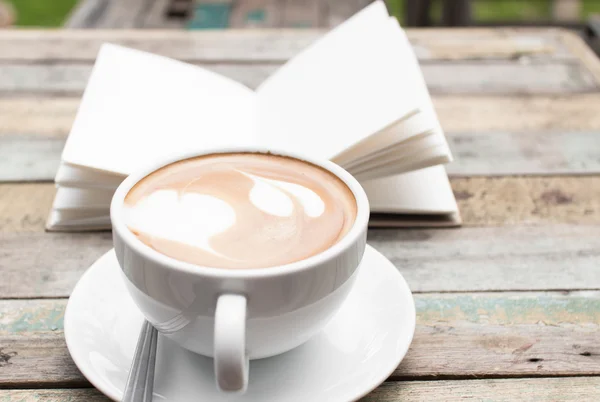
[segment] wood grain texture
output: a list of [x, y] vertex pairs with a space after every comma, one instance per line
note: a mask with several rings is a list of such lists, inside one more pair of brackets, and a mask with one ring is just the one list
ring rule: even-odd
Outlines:
[[50, 138], [35, 136], [19, 135], [21, 136], [0, 136], [0, 182], [13, 181], [52, 181], [58, 168], [62, 151], [65, 141], [61, 138]]
[[[562, 177], [549, 176], [545, 177], [455, 177], [450, 180], [461, 211], [464, 226], [487, 226], [555, 223], [590, 224], [600, 223], [600, 176]], [[40, 232], [44, 230], [44, 225], [53, 200], [55, 189], [52, 183], [26, 184], [16, 184], [6, 183], [0, 185], [0, 232]]]
[[54, 389], [32, 390], [0, 390], [0, 401], [5, 402], [36, 402], [40, 401], [47, 402], [77, 402], [81, 401], [92, 402], [107, 402], [112, 401], [95, 389], [90, 388], [88, 389]]
[[[417, 327], [413, 343], [405, 359], [391, 377], [397, 379], [417, 379], [421, 378], [450, 379], [458, 377], [539, 376], [600, 375], [600, 349], [597, 340], [600, 335], [600, 292], [573, 292], [569, 294], [553, 293], [520, 293], [446, 294], [416, 295]], [[0, 388], [8, 386], [41, 386], [53, 383], [66, 387], [86, 384], [71, 361], [64, 343], [62, 315], [67, 300], [0, 300], [0, 343], [3, 355], [8, 356], [9, 370], [0, 370]]]
[[[516, 400], [527, 402], [549, 401], [580, 402], [600, 394], [600, 379], [593, 377], [572, 377], [568, 378], [510, 379], [495, 380], [491, 379], [482, 380], [387, 382], [359, 401], [364, 402], [395, 402], [399, 401], [414, 402], [428, 402], [441, 400], [449, 402], [469, 400], [492, 400], [498, 402], [511, 402]], [[0, 390], [0, 400], [6, 402], [72, 402], [76, 401], [109, 402], [108, 398], [95, 389], [53, 389], [51, 390]]]
[[321, 28], [325, 26], [325, 18], [321, 0], [306, 0], [299, 2], [296, 0], [282, 0], [281, 27], [292, 28]]
[[540, 226], [515, 226], [434, 230], [369, 230], [368, 242], [389, 259], [405, 277], [414, 292], [492, 291], [526, 290], [600, 289], [600, 273], [597, 268], [597, 262], [600, 255], [600, 225], [544, 225]]
[[[561, 95], [552, 96], [536, 95], [525, 96], [443, 95], [432, 96], [438, 116], [445, 131], [451, 135], [452, 133], [523, 132], [533, 135], [532, 131], [589, 131], [600, 130], [600, 93]], [[6, 134], [20, 134], [65, 137], [70, 130], [80, 101], [80, 97], [59, 97], [38, 95], [37, 96], [0, 97], [0, 136]]]
[[43, 97], [37, 96], [30, 97], [14, 97], [0, 98], [0, 136], [7, 134], [11, 135], [18, 134], [65, 138], [70, 130], [80, 102], [80, 97], [70, 98], [62, 98], [50, 96]]
[[414, 402], [426, 402], [437, 401], [454, 402], [467, 400], [505, 402], [519, 401], [524, 402], [554, 401], [571, 402], [577, 402], [597, 399], [600, 395], [600, 378], [575, 377], [574, 378], [514, 379], [451, 381], [437, 381], [391, 382], [385, 383], [361, 400], [361, 402], [395, 402], [399, 401]]
[[[465, 62], [448, 64], [443, 62], [426, 64], [421, 67], [430, 92], [436, 94], [553, 94], [582, 93], [594, 91], [599, 87], [591, 73], [586, 69], [576, 63], [551, 62], [540, 64], [524, 64], [513, 61], [493, 63]], [[0, 65], [0, 95], [37, 94], [80, 95], [86, 87], [92, 66], [88, 64], [53, 63], [49, 64], [31, 64], [12, 63]], [[280, 64], [258, 63], [244, 65], [219, 63], [198, 65], [235, 80], [251, 88], [255, 88], [278, 68]]]
[[0, 233], [0, 243], [5, 253], [0, 261], [0, 274], [3, 279], [0, 285], [0, 295], [5, 298], [50, 297], [64, 297], [68, 296], [83, 272], [97, 259], [112, 247], [112, 239], [111, 232], [83, 233], [61, 234], [55, 233], [17, 234], [13, 235]]
[[493, 132], [465, 133], [446, 133], [455, 160], [447, 166], [448, 174], [456, 176], [497, 175], [530, 175], [585, 174], [600, 173], [600, 130], [585, 132], [544, 131], [536, 132]]
[[[70, 31], [3, 30], [0, 36], [0, 61], [33, 61], [54, 60], [75, 61], [94, 61], [102, 42], [112, 42], [178, 59], [201, 62], [223, 62], [240, 61], [285, 62], [324, 34], [326, 30], [311, 29], [250, 30], [205, 31], [201, 32], [161, 31], [139, 31], [123, 29], [119, 30]], [[570, 36], [566, 41], [561, 38], [570, 32], [554, 29], [483, 29], [441, 29], [408, 29], [407, 34], [420, 60], [485, 60], [525, 58], [536, 60], [576, 60], [578, 55], [570, 53], [570, 49], [579, 54], [580, 46], [571, 46], [571, 42], [586, 46], [580, 38]], [[232, 27], [278, 27], [282, 25], [281, 7], [274, 7], [275, 0], [248, 0], [234, 4], [230, 23]], [[340, 1], [336, 0], [322, 1], [323, 21], [329, 25], [336, 25], [356, 12], [355, 4], [361, 7], [365, 0]], [[261, 9], [264, 13], [264, 18], [248, 18]], [[569, 47], [564, 43], [569, 40]]]
[[[537, 175], [586, 174], [600, 174], [600, 128], [598, 131], [578, 132], [511, 132], [445, 133], [455, 159], [446, 169], [451, 176], [462, 176]], [[64, 145], [64, 139], [51, 137], [26, 135], [0, 135], [0, 181], [53, 181]]]
[[465, 225], [485, 226], [492, 225], [514, 225], [552, 223], [565, 223], [592, 224], [600, 222], [600, 176], [588, 176], [584, 177], [490, 177], [452, 178], [451, 182], [461, 213]]
[[72, 361], [68, 353], [64, 339], [63, 330], [63, 318], [67, 300], [37, 300], [35, 301], [0, 301], [0, 388], [13, 387], [41, 387], [80, 386], [88, 384]]
[[0, 184], [0, 233], [5, 232], [40, 232], [44, 230], [46, 219], [51, 207], [54, 198], [55, 190], [53, 183], [22, 183], [20, 184]]
[[600, 94], [596, 93], [580, 94], [548, 96], [540, 95], [512, 96], [497, 96], [473, 95], [467, 96], [443, 95], [433, 96], [433, 102], [442, 126], [447, 133], [457, 132], [472, 133], [478, 133], [494, 131], [515, 132], [527, 132], [528, 135], [535, 131], [583, 131], [600, 130]]
[[[597, 262], [600, 257], [600, 225], [544, 225], [540, 226], [516, 226], [456, 229], [452, 230], [369, 230], [368, 242], [387, 257], [403, 274], [414, 292], [498, 291], [527, 290], [600, 289], [600, 272], [597, 268]], [[0, 243], [5, 251], [0, 264], [0, 296], [10, 298], [67, 297], [82, 273], [98, 258], [113, 246], [110, 232], [95, 233], [42, 233], [0, 234]]]

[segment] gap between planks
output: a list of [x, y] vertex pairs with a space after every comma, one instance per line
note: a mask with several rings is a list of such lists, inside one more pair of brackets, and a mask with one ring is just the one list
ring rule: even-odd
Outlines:
[[[573, 292], [566, 295], [556, 292], [442, 295], [438, 294], [416, 295], [417, 325], [415, 336], [407, 356], [392, 375], [392, 379], [424, 379], [523, 377], [600, 375], [600, 348], [596, 342], [600, 333], [600, 292]], [[54, 384], [84, 386], [86, 382], [71, 360], [64, 342], [63, 315], [67, 300], [0, 301], [0, 345], [10, 364], [10, 370], [0, 370], [0, 386], [31, 386], [50, 387]], [[347, 342], [361, 342], [350, 337]]]
[[[597, 268], [597, 262], [600, 258], [600, 225], [542, 225], [536, 226], [473, 227], [454, 230], [424, 229], [408, 230], [370, 229], [367, 242], [390, 260], [404, 276], [413, 291], [419, 293], [443, 292], [447, 293], [519, 291], [567, 291], [600, 289], [600, 272]], [[0, 295], [4, 298], [54, 298], [67, 297], [84, 271], [97, 259], [112, 247], [111, 232], [92, 233], [0, 233], [0, 243], [5, 251], [0, 262]]]

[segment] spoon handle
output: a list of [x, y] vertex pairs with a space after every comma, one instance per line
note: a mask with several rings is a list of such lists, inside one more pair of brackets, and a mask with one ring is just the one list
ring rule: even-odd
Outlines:
[[145, 320], [140, 333], [135, 353], [123, 396], [123, 402], [147, 402], [152, 401], [153, 394], [154, 376], [157, 344], [158, 332], [147, 320]]

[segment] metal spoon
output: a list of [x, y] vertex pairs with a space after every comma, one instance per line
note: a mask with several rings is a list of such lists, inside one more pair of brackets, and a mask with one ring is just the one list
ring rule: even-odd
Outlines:
[[141, 330], [126, 385], [123, 398], [123, 402], [147, 402], [152, 401], [153, 395], [154, 375], [155, 367], [158, 332], [149, 322], [145, 320]]

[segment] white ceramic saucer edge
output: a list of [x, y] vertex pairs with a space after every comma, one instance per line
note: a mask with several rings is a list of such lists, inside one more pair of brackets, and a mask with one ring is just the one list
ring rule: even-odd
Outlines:
[[[90, 363], [94, 344], [91, 349], [81, 350], [82, 341], [83, 336], [76, 329], [71, 327], [77, 323], [76, 314], [72, 311], [77, 310], [81, 317], [82, 307], [85, 311], [86, 306], [80, 303], [92, 297], [89, 293], [94, 291], [94, 280], [98, 280], [101, 274], [100, 269], [104, 265], [116, 262], [112, 249], [95, 262], [82, 277], [76, 286], [69, 301], [65, 314], [64, 327], [67, 346], [72, 357], [75, 363], [79, 369], [94, 386], [113, 400], [120, 400], [122, 389], [119, 387], [112, 387], [106, 381], [106, 377], [102, 377], [102, 373], [98, 374], [98, 367]], [[388, 280], [393, 277], [397, 279], [398, 295], [392, 295], [397, 298], [396, 302], [402, 304], [405, 312], [402, 324], [404, 328], [401, 335], [404, 339], [400, 342], [396, 342], [396, 347], [393, 354], [395, 358], [386, 358], [385, 371], [378, 365], [376, 376], [371, 373], [366, 380], [361, 378], [360, 391], [356, 390], [352, 395], [352, 399], [358, 399], [366, 395], [378, 386], [390, 376], [406, 354], [411, 343], [415, 328], [416, 320], [414, 301], [407, 284], [402, 276], [394, 266], [383, 256], [372, 248], [368, 246], [361, 269], [369, 269], [365, 266], [374, 265], [378, 269], [386, 271], [384, 276], [390, 276]], [[137, 337], [137, 333], [133, 334], [127, 334], [124, 344], [116, 345], [128, 356], [121, 359], [124, 360], [132, 355]], [[124, 286], [119, 279], [119, 283], [115, 283], [114, 289], [119, 298], [127, 304], [133, 303], [126, 292]], [[292, 351], [282, 356], [255, 362], [261, 362], [268, 361], [272, 359], [279, 359], [280, 364], [282, 360], [285, 362], [286, 356], [296, 354], [288, 359], [298, 362], [298, 355], [303, 353]], [[109, 332], [107, 338], [117, 338], [122, 344], [120, 335], [103, 328], [97, 328], [101, 331]], [[138, 327], [141, 326], [142, 318], [140, 313], [137, 310], [134, 318], [140, 323], [132, 323], [128, 326]], [[110, 367], [109, 362], [99, 368], [108, 370], [116, 368]], [[369, 281], [368, 277], [364, 272], [362, 276], [362, 281]], [[120, 315], [113, 312], [108, 312], [114, 318]], [[118, 279], [114, 272], [107, 272], [107, 275], [111, 275]], [[101, 318], [98, 323], [106, 326], [106, 322], [103, 322]], [[121, 371], [128, 368], [128, 364], [124, 367], [120, 367]], [[124, 310], [128, 310], [131, 307], [124, 306]], [[95, 306], [91, 306], [91, 312], [92, 314]], [[303, 346], [304, 350], [312, 350]], [[126, 293], [126, 297], [123, 297], [122, 292]], [[361, 278], [357, 278], [357, 285]], [[104, 356], [97, 356], [97, 360]], [[118, 266], [115, 271], [118, 273]], [[115, 327], [119, 327], [118, 322]], [[306, 344], [311, 344], [311, 340]], [[86, 357], [84, 352], [88, 352]], [[114, 262], [110, 262], [111, 258]], [[197, 357], [201, 359], [207, 358]], [[322, 338], [320, 343], [323, 343]], [[120, 374], [121, 378], [123, 373]]]

